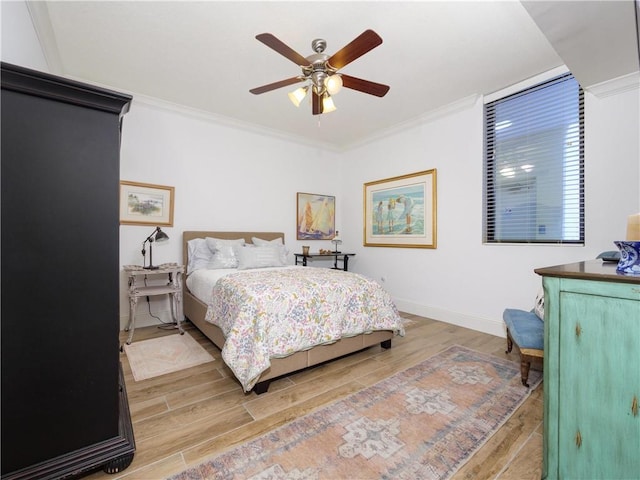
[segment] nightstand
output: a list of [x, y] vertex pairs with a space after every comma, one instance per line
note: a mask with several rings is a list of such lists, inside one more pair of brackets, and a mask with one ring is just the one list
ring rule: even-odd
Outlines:
[[[173, 263], [160, 265], [158, 269], [145, 269], [141, 266], [133, 265], [124, 265], [123, 268], [128, 276], [129, 292], [128, 290], [130, 308], [129, 313], [129, 321], [126, 329], [129, 333], [126, 343], [130, 344], [132, 340], [135, 328], [135, 316], [138, 299], [141, 297], [160, 295], [169, 295], [172, 317], [178, 328], [180, 334], [185, 334], [181, 324], [183, 316], [182, 299], [182, 275], [184, 272], [184, 266]], [[154, 276], [164, 275], [168, 278], [166, 284], [146, 286], [146, 281], [148, 277]], [[140, 283], [141, 278], [143, 283]]]
[[[357, 254], [354, 253], [331, 252], [333, 253], [303, 254], [294, 254], [295, 258], [295, 263], [297, 266], [301, 262], [303, 266], [307, 266], [307, 260], [309, 259], [313, 260], [314, 259], [333, 259], [334, 263], [333, 269], [348, 271], [348, 263], [349, 257], [353, 257]], [[342, 261], [342, 268], [339, 268], [338, 261]]]

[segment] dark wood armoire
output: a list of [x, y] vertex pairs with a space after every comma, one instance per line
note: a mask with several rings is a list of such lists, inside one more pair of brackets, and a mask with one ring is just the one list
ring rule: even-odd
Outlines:
[[1, 451], [1, 479], [69, 478], [100, 468], [110, 473], [124, 469], [132, 462], [135, 446], [119, 356], [119, 160], [122, 117], [128, 110], [132, 97], [13, 65], [2, 63], [1, 68]]

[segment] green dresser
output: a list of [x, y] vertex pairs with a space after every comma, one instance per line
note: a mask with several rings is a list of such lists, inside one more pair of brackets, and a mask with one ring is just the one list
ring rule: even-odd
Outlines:
[[545, 295], [544, 436], [544, 479], [640, 479], [640, 277], [621, 276], [616, 273], [616, 264], [595, 260], [551, 267], [536, 269], [536, 273], [543, 276]]

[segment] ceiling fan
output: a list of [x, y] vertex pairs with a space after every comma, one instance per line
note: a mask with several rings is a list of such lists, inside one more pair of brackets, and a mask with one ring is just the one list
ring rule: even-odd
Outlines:
[[342, 68], [376, 47], [382, 43], [381, 37], [372, 30], [366, 30], [351, 42], [331, 56], [324, 53], [327, 42], [323, 39], [316, 39], [312, 41], [312, 48], [315, 53], [305, 58], [270, 33], [257, 34], [256, 39], [298, 65], [303, 70], [301, 75], [251, 89], [250, 92], [257, 95], [297, 83], [308, 82], [306, 86], [301, 87], [288, 95], [291, 100], [297, 107], [310, 90], [313, 115], [328, 113], [336, 109], [331, 96], [336, 94], [342, 86], [368, 94], [383, 97], [389, 90], [389, 86], [350, 76], [337, 72]]

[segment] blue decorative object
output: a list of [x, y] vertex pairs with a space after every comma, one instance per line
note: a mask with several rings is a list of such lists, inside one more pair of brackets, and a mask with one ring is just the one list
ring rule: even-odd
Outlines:
[[620, 260], [617, 266], [616, 271], [621, 274], [628, 275], [640, 276], [640, 241], [614, 241], [615, 245], [620, 249]]

